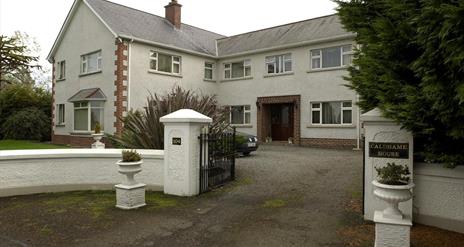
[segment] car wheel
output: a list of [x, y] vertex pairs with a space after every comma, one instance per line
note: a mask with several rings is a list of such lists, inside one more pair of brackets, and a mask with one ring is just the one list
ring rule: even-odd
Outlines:
[[244, 157], [245, 156], [249, 156], [250, 154], [250, 152], [243, 152]]

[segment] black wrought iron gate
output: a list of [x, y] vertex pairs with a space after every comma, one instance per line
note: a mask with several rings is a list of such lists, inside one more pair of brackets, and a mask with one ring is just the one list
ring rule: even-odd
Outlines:
[[203, 133], [199, 136], [200, 142], [200, 194], [208, 191], [215, 187], [221, 186], [227, 182], [235, 179], [235, 141], [236, 131], [234, 127], [233, 130], [219, 133]]

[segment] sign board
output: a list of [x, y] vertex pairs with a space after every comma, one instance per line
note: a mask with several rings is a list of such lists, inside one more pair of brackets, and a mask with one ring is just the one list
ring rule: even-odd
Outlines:
[[181, 145], [181, 138], [177, 138], [176, 137], [172, 138], [172, 145]]
[[409, 159], [409, 143], [396, 143], [376, 142], [369, 142], [369, 157], [384, 158], [408, 159]]

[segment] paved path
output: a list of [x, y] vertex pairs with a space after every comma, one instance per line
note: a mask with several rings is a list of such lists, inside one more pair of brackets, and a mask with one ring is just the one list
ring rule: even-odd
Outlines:
[[153, 228], [144, 233], [139, 233], [142, 239], [133, 242], [128, 239], [126, 243], [119, 245], [148, 246], [310, 246], [343, 246], [336, 231], [345, 224], [344, 207], [354, 192], [359, 194], [362, 184], [362, 153], [349, 150], [344, 151], [276, 146], [262, 146], [259, 151], [250, 156], [237, 159], [237, 184], [231, 188], [224, 188], [225, 192], [218, 192], [219, 196], [205, 194], [196, 204], [194, 210], [186, 210], [183, 214], [176, 217], [169, 216], [164, 219], [160, 219], [161, 227], [155, 222], [138, 222], [148, 228]]

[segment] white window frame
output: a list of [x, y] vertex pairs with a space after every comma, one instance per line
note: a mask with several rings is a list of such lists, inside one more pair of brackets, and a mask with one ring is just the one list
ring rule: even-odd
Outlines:
[[[344, 100], [340, 101], [318, 101], [310, 102], [310, 123], [311, 125], [332, 126], [338, 126], [349, 125], [349, 126], [353, 125], [353, 102], [350, 100]], [[337, 103], [337, 102], [341, 104], [341, 108], [340, 109], [341, 113], [340, 118], [340, 124], [326, 124], [322, 123], [323, 115], [323, 110], [322, 104], [325, 103]], [[349, 123], [344, 123], [344, 110], [350, 110], [351, 112], [351, 122]], [[319, 112], [319, 123], [314, 123], [313, 120], [313, 112]], [[345, 103], [350, 103], [351, 107], [346, 107], [342, 105]], [[315, 108], [313, 104], [318, 104], [320, 108]]]
[[[353, 45], [351, 44], [346, 44], [344, 45], [336, 46], [320, 48], [318, 49], [314, 49], [310, 50], [310, 70], [320, 70], [336, 68], [343, 68], [348, 66], [352, 63], [350, 58], [350, 64], [343, 64], [343, 60], [344, 56], [351, 56], [354, 54], [353, 49]], [[329, 49], [331, 48], [339, 48], [340, 50], [340, 66], [327, 67], [323, 68], [323, 58], [322, 54], [324, 49]], [[313, 65], [313, 60], [318, 58], [319, 62], [319, 67], [314, 68]], [[348, 51], [343, 51], [345, 47], [349, 47], [352, 48]], [[319, 51], [319, 55], [313, 55], [313, 51], [314, 53], [315, 51]]]
[[[251, 59], [244, 59], [246, 60], [232, 62], [224, 63], [223, 66], [224, 70], [223, 79], [226, 80], [230, 80], [247, 78], [251, 78], [252, 71], [251, 64]], [[242, 77], [232, 77], [233, 73], [232, 67], [234, 67], [231, 65], [236, 63], [242, 63], [243, 69], [243, 73]], [[249, 75], [246, 75], [246, 72], [247, 68], [249, 69], [250, 73]], [[226, 76], [226, 71], [229, 71], [229, 77]]]
[[[229, 113], [229, 122], [231, 126], [238, 126], [251, 125], [251, 105], [230, 105], [229, 107], [228, 105]], [[232, 107], [242, 107], [243, 109], [243, 123], [232, 123]], [[249, 121], [247, 124], [246, 120], [246, 116], [247, 112], [249, 115]], [[250, 108], [247, 111], [246, 107]]]
[[59, 126], [64, 126], [65, 124], [66, 117], [65, 116], [65, 104], [57, 104], [56, 107], [56, 117], [57, 121], [56, 125]]
[[[103, 71], [102, 70], [102, 51], [100, 50], [93, 52], [82, 55], [81, 56], [81, 63], [80, 74], [82, 75], [95, 73]], [[89, 71], [88, 64], [88, 58], [93, 55], [94, 55], [97, 54], [97, 59], [96, 63], [97, 65], [97, 69], [93, 71]]]
[[[81, 132], [86, 133], [91, 132], [93, 131], [91, 125], [91, 110], [94, 109], [101, 109], [102, 119], [104, 122], [104, 102], [100, 101], [82, 101], [82, 102], [74, 102], [73, 105], [74, 106], [73, 113], [73, 118], [75, 118], [75, 110], [78, 110], [87, 109], [87, 130], [76, 130], [75, 128], [75, 124], [73, 124], [73, 131], [76, 132]], [[102, 104], [102, 106], [91, 106], [91, 103], [93, 102], [101, 102]], [[104, 127], [104, 125], [101, 121], [100, 123], [102, 131]], [[83, 103], [87, 103], [87, 106], [82, 106], [82, 105]], [[76, 104], [80, 104], [81, 106], [77, 107], [76, 108]]]
[[[292, 56], [291, 52], [286, 54], [279, 55], [267, 56], [265, 59], [265, 70], [266, 74], [271, 75], [280, 74], [291, 73], [293, 70], [293, 63]], [[270, 65], [273, 64], [274, 66], [274, 72], [270, 73], [269, 74], [268, 65]], [[286, 71], [285, 64], [290, 61], [291, 66], [290, 70]], [[275, 71], [277, 70], [277, 64], [279, 64], [279, 72]], [[279, 61], [279, 63], [276, 62]]]
[[57, 72], [56, 77], [57, 75], [57, 80], [64, 80], [66, 77], [66, 64], [65, 60], [63, 60], [57, 63]]
[[[210, 62], [205, 62], [204, 65], [204, 79], [207, 80], [214, 80], [215, 76], [214, 75], [214, 67], [215, 69], [214, 63]], [[206, 70], [212, 71], [211, 72], [211, 78], [207, 78], [206, 75]], [[209, 65], [212, 67], [207, 67], [207, 65]]]
[[[181, 56], [174, 55], [166, 53], [151, 50], [149, 54], [149, 70], [158, 73], [176, 75], [181, 75], [182, 68], [181, 64], [182, 59]], [[171, 72], [159, 71], [159, 65], [158, 58], [159, 54], [165, 55], [171, 57]], [[151, 60], [156, 61], [156, 68], [151, 68]], [[179, 69], [178, 73], [174, 72], [174, 65], [178, 65]]]

